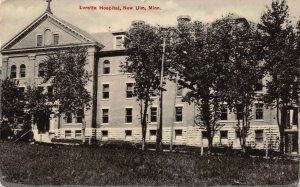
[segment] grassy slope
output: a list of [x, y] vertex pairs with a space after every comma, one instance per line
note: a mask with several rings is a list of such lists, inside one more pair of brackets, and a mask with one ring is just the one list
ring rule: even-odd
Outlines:
[[299, 163], [294, 161], [280, 160], [268, 160], [260, 159], [218, 156], [202, 157], [192, 154], [178, 154], [146, 152], [144, 158], [144, 166], [141, 166], [140, 152], [125, 150], [102, 149], [98, 148], [57, 146], [4, 144], [0, 142], [0, 166], [6, 182], [29, 184], [70, 184], [93, 185], [191, 185], [246, 184], [250, 185], [275, 184], [291, 184], [298, 180]]

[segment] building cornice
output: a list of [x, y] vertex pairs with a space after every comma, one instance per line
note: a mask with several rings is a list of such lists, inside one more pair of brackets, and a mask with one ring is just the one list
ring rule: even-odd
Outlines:
[[120, 50], [116, 50], [100, 51], [98, 52], [97, 57], [101, 57], [99, 58], [103, 57], [118, 56], [124, 56], [125, 54], [125, 49], [118, 49]]
[[39, 52], [52, 51], [56, 50], [69, 48], [74, 47], [90, 47], [94, 46], [95, 47], [99, 50], [101, 49], [96, 41], [92, 43], [88, 43], [72, 44], [63, 45], [47, 46], [38, 47], [26, 48], [12, 49], [2, 50], [1, 53], [3, 55], [15, 54], [24, 53], [32, 53]]

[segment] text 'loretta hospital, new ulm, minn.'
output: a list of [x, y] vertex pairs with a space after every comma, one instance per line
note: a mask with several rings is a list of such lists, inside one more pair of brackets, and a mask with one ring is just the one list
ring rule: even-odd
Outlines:
[[122, 10], [126, 11], [131, 10], [135, 11], [139, 11], [156, 10], [160, 10], [162, 9], [158, 6], [84, 6], [80, 5], [79, 8], [81, 10], [91, 10], [108, 11], [122, 11]]

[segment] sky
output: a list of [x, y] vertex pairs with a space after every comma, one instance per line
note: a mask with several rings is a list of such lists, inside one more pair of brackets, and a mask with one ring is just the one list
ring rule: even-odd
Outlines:
[[[268, 6], [271, 4], [272, 0], [52, 0], [51, 7], [53, 14], [62, 19], [90, 33], [103, 32], [108, 31], [110, 27], [113, 30], [128, 29], [132, 20], [144, 20], [146, 23], [162, 25], [175, 25], [177, 21], [177, 17], [181, 15], [190, 15], [192, 20], [198, 20], [206, 23], [231, 13], [235, 13], [246, 18], [254, 22], [259, 22], [261, 16]], [[45, 11], [47, 7], [47, 0], [0, 0], [0, 45], [3, 45], [17, 34]], [[80, 6], [125, 6], [159, 6], [160, 10], [145, 11], [129, 10], [116, 11], [98, 10], [80, 10]], [[300, 0], [287, 0], [290, 10], [290, 14], [293, 20], [300, 20]], [[0, 67], [2, 59], [0, 57]]]

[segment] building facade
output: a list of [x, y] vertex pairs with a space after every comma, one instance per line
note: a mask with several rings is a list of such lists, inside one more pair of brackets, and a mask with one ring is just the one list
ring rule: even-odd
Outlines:
[[[76, 45], [87, 47], [88, 53], [86, 69], [91, 72], [92, 78], [87, 87], [93, 98], [92, 108], [85, 112], [86, 125], [85, 130], [85, 138], [94, 137], [100, 141], [117, 140], [141, 142], [141, 126], [139, 116], [139, 105], [132, 93], [134, 80], [130, 78], [130, 74], [122, 73], [120, 67], [120, 63], [125, 61], [123, 41], [125, 36], [125, 31], [90, 34], [55, 16], [49, 7], [44, 13], [2, 47], [2, 79], [9, 77], [19, 81], [19, 86], [25, 90], [27, 85], [34, 85], [43, 87], [46, 92], [53, 92], [50, 83], [43, 83], [43, 61], [48, 54], [58, 49], [63, 49]], [[163, 104], [163, 142], [167, 144], [173, 139], [174, 144], [197, 146], [207, 146], [206, 132], [193, 122], [197, 113], [196, 107], [181, 100], [187, 90], [182, 89], [173, 82], [166, 82]], [[275, 110], [268, 109], [261, 103], [254, 103], [250, 134], [247, 138], [247, 144], [253, 148], [262, 149], [269, 147], [277, 150], [279, 143], [279, 136]], [[83, 131], [81, 116], [71, 116], [58, 118], [53, 114], [49, 119], [49, 131], [42, 136], [48, 141], [53, 138], [62, 139], [82, 139]], [[238, 114], [225, 108], [222, 112], [220, 123], [225, 125], [216, 134], [213, 141], [214, 145], [227, 146], [240, 147], [238, 134], [236, 128]], [[158, 122], [159, 100], [157, 96], [153, 96], [154, 101], [149, 111], [148, 118], [147, 142], [155, 142]], [[290, 111], [290, 125], [286, 132], [292, 135], [285, 141], [292, 141], [291, 146], [287, 148], [289, 152], [298, 152], [298, 135], [299, 111], [295, 109]], [[266, 78], [258, 86], [257, 93], [260, 94], [266, 91], [264, 86]], [[180, 17], [179, 21], [189, 21], [187, 17]], [[35, 127], [36, 140], [40, 138]]]

